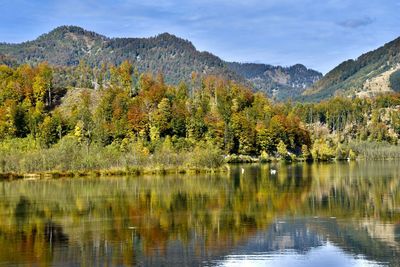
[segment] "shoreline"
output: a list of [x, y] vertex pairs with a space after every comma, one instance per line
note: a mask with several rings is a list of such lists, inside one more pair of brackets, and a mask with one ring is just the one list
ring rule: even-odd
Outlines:
[[0, 180], [34, 179], [45, 178], [61, 178], [84, 177], [101, 177], [124, 176], [160, 175], [181, 174], [208, 174], [225, 173], [230, 171], [227, 163], [219, 168], [198, 168], [194, 167], [188, 168], [179, 167], [175, 168], [140, 168], [132, 167], [121, 169], [117, 168], [113, 168], [101, 170], [90, 170], [68, 171], [56, 171], [58, 170], [41, 172], [23, 173], [0, 173]]
[[[152, 168], [150, 167], [145, 168], [141, 167], [114, 168], [98, 170], [86, 170], [64, 171], [57, 171], [59, 170], [37, 172], [21, 173], [11, 172], [13, 173], [0, 173], [0, 181], [7, 180], [16, 180], [21, 179], [30, 180], [47, 178], [50, 179], [64, 178], [83, 177], [104, 177], [127, 176], [131, 176], [133, 177], [145, 175], [168, 175], [175, 174], [179, 175], [202, 174], [207, 174], [230, 173], [230, 167], [239, 164], [264, 164], [277, 163], [290, 164], [303, 163], [314, 164], [312, 163], [321, 164], [328, 164], [348, 162], [361, 162], [371, 160], [364, 158], [358, 158], [355, 160], [342, 160], [334, 159], [326, 161], [309, 161], [302, 159], [298, 159], [291, 161], [284, 160], [277, 158], [270, 159], [267, 161], [254, 157], [246, 156], [246, 160], [226, 162], [225, 164], [218, 168], [186, 167], [156, 167]], [[394, 161], [400, 159], [394, 158], [383, 158], [379, 159], [373, 159], [373, 161]]]

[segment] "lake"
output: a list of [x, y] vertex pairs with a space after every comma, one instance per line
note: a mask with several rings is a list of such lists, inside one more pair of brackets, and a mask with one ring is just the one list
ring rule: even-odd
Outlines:
[[225, 174], [128, 177], [104, 177], [0, 181], [0, 266], [214, 266], [400, 266], [400, 162], [394, 161], [375, 162], [350, 162], [326, 164], [268, 164], [230, 165], [230, 172]]

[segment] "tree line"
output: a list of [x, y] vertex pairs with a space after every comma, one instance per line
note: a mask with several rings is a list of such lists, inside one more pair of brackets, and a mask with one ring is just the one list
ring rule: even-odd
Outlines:
[[[0, 65], [0, 140], [30, 137], [42, 148], [48, 148], [66, 138], [72, 138], [81, 145], [87, 148], [88, 154], [92, 145], [105, 147], [117, 144], [120, 149], [133, 141], [138, 142], [150, 153], [167, 142], [176, 150], [190, 150], [200, 143], [206, 143], [220, 150], [222, 154], [262, 155], [286, 157], [292, 155], [321, 158], [320, 154], [327, 154], [329, 158], [337, 156], [341, 148], [351, 143], [360, 141], [397, 143], [400, 132], [400, 94], [382, 95], [372, 99], [350, 98], [339, 97], [316, 103], [275, 103], [259, 92], [254, 92], [249, 88], [239, 83], [211, 75], [203, 76], [193, 73], [189, 83], [182, 82], [177, 85], [170, 85], [165, 82], [162, 74], [139, 73], [130, 62], [126, 61], [117, 66], [104, 64], [99, 67], [91, 67], [83, 61], [77, 67], [55, 67], [44, 62], [34, 66], [22, 65], [14, 67]], [[70, 105], [64, 104], [71, 98]], [[347, 158], [349, 152], [343, 152]]]

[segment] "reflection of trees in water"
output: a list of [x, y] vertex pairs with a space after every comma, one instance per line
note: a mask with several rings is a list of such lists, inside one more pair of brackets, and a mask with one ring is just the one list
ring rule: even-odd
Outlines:
[[[64, 243], [68, 241], [68, 237], [64, 234], [61, 226], [51, 221], [51, 219], [47, 220], [47, 222], [41, 221], [40, 225], [35, 225], [29, 220], [33, 217], [37, 216], [45, 218], [44, 214], [41, 211], [37, 212], [35, 205], [31, 205], [31, 203], [27, 197], [21, 196], [15, 208], [15, 212], [14, 212], [16, 223], [16, 231], [24, 236], [24, 229], [29, 226], [34, 225], [34, 227], [30, 228], [33, 236], [36, 236], [37, 232], [43, 233], [44, 239], [47, 242], [53, 245], [59, 243]], [[38, 227], [44, 228], [38, 231]], [[25, 237], [20, 239], [26, 239]], [[34, 214], [36, 211], [36, 216]]]
[[[79, 243], [91, 247], [96, 247], [105, 256], [112, 246], [115, 253], [119, 250], [114, 247], [118, 244], [122, 258], [132, 260], [143, 253], [148, 256], [157, 253], [167, 253], [173, 242], [177, 248], [177, 242], [186, 248], [190, 243], [193, 250], [205, 254], [207, 250], [216, 252], [228, 246], [232, 246], [254, 233], [260, 227], [267, 227], [277, 213], [281, 213], [298, 205], [298, 198], [307, 187], [296, 188], [286, 181], [283, 185], [288, 191], [283, 193], [277, 186], [277, 182], [270, 178], [268, 170], [264, 168], [254, 175], [250, 172], [238, 177], [238, 185], [236, 189], [229, 177], [200, 177], [156, 178], [84, 179], [32, 182], [20, 181], [4, 184], [7, 192], [0, 203], [0, 209], [5, 210], [0, 214], [15, 213], [21, 222], [17, 224], [10, 223], [11, 228], [20, 228], [16, 225], [22, 225], [21, 231], [28, 237], [14, 240], [21, 243], [23, 239], [38, 238], [37, 233], [28, 228], [35, 228], [33, 223], [39, 221], [42, 225], [42, 242], [62, 240], [67, 241], [69, 245]], [[50, 219], [61, 222], [69, 237], [69, 241], [62, 233], [61, 228], [46, 223]], [[14, 236], [16, 229], [10, 229], [9, 235]], [[10, 196], [25, 196], [17, 200]], [[50, 247], [42, 246], [44, 252]], [[86, 228], [83, 233], [82, 226], [82, 222]], [[91, 250], [81, 250], [86, 254]]]
[[44, 229], [44, 233], [45, 239], [49, 244], [53, 246], [59, 244], [66, 244], [68, 241], [68, 237], [67, 235], [63, 233], [63, 230], [61, 226], [56, 224], [51, 221], [49, 221], [45, 224]]
[[382, 221], [395, 222], [400, 219], [399, 213], [400, 203], [400, 180], [399, 165], [395, 162], [384, 161], [371, 163], [367, 162], [335, 165], [313, 165], [312, 168], [313, 183], [307, 206], [301, 208], [309, 214], [313, 214], [351, 218], [369, 218]]
[[26, 197], [22, 196], [21, 195], [20, 199], [15, 208], [15, 215], [16, 221], [18, 228], [19, 228], [23, 227], [26, 222], [26, 221], [28, 218], [30, 210], [29, 211], [30, 206], [30, 202], [29, 201]]
[[[39, 181], [17, 181], [3, 184], [0, 196], [0, 248], [7, 245], [11, 238], [15, 246], [20, 248], [20, 260], [32, 260], [29, 255], [40, 255], [39, 260], [50, 262], [62, 258], [58, 253], [68, 250], [67, 257], [84, 259], [88, 265], [96, 264], [96, 260], [110, 261], [114, 264], [130, 264], [159, 259], [163, 255], [179, 254], [180, 259], [197, 260], [224, 254], [228, 248], [243, 244], [261, 229], [268, 228], [279, 216], [335, 216], [344, 218], [367, 217], [390, 221], [397, 221], [397, 205], [400, 201], [396, 176], [398, 169], [385, 166], [372, 167], [348, 164], [344, 165], [310, 165], [306, 164], [284, 165], [278, 164], [272, 167], [279, 171], [274, 176], [270, 172], [270, 165], [247, 165], [243, 174], [240, 166], [231, 166], [231, 175], [191, 177], [186, 176], [166, 177], [71, 179]], [[0, 261], [8, 257], [0, 252]]]
[[21, 196], [16, 202], [14, 212], [14, 216], [9, 216], [10, 214], [4, 210], [4, 207], [10, 208], [9, 203], [5, 203], [2, 198], [0, 226], [0, 262], [7, 265], [16, 264], [23, 264], [28, 262], [41, 265], [48, 265], [53, 259], [53, 248], [68, 245], [68, 237], [64, 232], [62, 226], [45, 217], [43, 212], [37, 209], [37, 206], [26, 196]]

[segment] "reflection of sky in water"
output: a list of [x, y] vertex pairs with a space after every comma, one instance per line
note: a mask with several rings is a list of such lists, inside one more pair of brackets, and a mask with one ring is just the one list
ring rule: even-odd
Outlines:
[[361, 256], [356, 258], [348, 255], [339, 248], [327, 241], [324, 245], [316, 248], [312, 248], [307, 254], [300, 254], [292, 250], [283, 251], [280, 253], [261, 253], [246, 255], [229, 255], [220, 261], [213, 262], [212, 265], [221, 267], [226, 266], [232, 267], [261, 266], [281, 267], [292, 266], [300, 267], [304, 266], [327, 267], [334, 267], [338, 266], [342, 267], [375, 266], [384, 266], [375, 262], [368, 261]]

